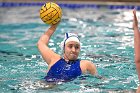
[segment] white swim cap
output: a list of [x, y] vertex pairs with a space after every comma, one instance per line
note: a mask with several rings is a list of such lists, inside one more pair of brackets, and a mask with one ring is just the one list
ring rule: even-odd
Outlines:
[[69, 42], [72, 41], [74, 41], [80, 44], [80, 39], [79, 41], [78, 35], [77, 35], [73, 33], [65, 33], [65, 37], [63, 41], [62, 41], [60, 46], [62, 50], [63, 48], [64, 50], [65, 45]]

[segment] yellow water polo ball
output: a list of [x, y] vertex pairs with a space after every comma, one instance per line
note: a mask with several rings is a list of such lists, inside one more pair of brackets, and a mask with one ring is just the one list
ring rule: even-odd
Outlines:
[[61, 19], [62, 15], [62, 10], [58, 4], [51, 2], [49, 2], [45, 4], [41, 7], [40, 12], [40, 17], [43, 22], [50, 25], [58, 23]]

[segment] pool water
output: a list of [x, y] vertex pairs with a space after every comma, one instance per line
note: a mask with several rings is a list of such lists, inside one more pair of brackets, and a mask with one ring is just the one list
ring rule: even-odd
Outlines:
[[[65, 83], [61, 82], [54, 86], [50, 87], [44, 82], [42, 78], [46, 75], [47, 65], [42, 58], [38, 50], [36, 45], [39, 38], [48, 28], [49, 26], [43, 23], [39, 17], [39, 12], [40, 6], [36, 6], [34, 7], [10, 7], [0, 8], [0, 70], [0, 93], [52, 93], [56, 92], [71, 93], [71, 92], [76, 93], [112, 93], [135, 93], [138, 85], [138, 78], [134, 62], [134, 50], [133, 41], [132, 18], [132, 10], [114, 10], [104, 9], [82, 8], [74, 9], [63, 8], [63, 15], [62, 20], [57, 30], [54, 35], [51, 39], [49, 45], [51, 49], [60, 54], [62, 54], [59, 45], [63, 38], [65, 32], [72, 32], [77, 33], [80, 37], [82, 44], [81, 52], [78, 58], [90, 60], [97, 66], [98, 73], [106, 79], [99, 79], [95, 77], [88, 74], [80, 76], [80, 77], [73, 81]], [[140, 12], [138, 10], [138, 16], [140, 16]]]

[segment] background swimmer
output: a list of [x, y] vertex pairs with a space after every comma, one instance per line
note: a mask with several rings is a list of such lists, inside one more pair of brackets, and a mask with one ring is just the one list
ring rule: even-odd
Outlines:
[[[136, 10], [134, 8], [133, 13], [133, 17], [134, 15], [133, 22], [134, 36], [134, 44], [135, 58], [135, 62], [138, 75], [140, 81], [140, 32], [138, 26], [138, 22], [136, 14]], [[140, 85], [137, 91], [137, 93], [140, 93]]]

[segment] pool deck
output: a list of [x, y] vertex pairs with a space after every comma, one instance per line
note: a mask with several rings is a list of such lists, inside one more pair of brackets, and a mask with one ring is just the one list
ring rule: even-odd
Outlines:
[[108, 5], [140, 5], [140, 0], [0, 0], [0, 2], [17, 2], [17, 3], [21, 2], [22, 4], [22, 2], [26, 3], [35, 2], [33, 3], [37, 2], [38, 4], [38, 2], [43, 3], [51, 1], [51, 2], [64, 3], [79, 4], [79, 3], [82, 4], [93, 4]]

